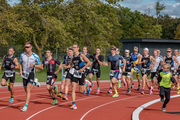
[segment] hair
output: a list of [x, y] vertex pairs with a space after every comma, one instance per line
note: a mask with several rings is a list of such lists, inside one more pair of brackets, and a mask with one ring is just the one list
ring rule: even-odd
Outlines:
[[179, 53], [179, 51], [180, 50], [176, 49], [173, 51], [177, 50]]
[[111, 49], [116, 49], [116, 47], [114, 46], [112, 46]]
[[76, 42], [76, 44], [73, 45], [76, 45], [79, 49], [79, 46]]
[[25, 45], [30, 44], [32, 47], [32, 43], [29, 41], [30, 42], [26, 42]]
[[166, 49], [172, 51], [172, 49], [170, 48], [168, 48]]
[[102, 50], [98, 47], [97, 46], [96, 50], [98, 49]]
[[86, 48], [88, 52], [88, 47], [86, 46], [84, 46], [83, 49]]
[[130, 49], [125, 49], [125, 51], [128, 50], [130, 54]]
[[165, 66], [169, 69], [172, 67], [170, 66], [172, 65], [168, 64], [163, 65]]
[[136, 46], [134, 46], [134, 49], [138, 49], [138, 47]]
[[13, 49], [14, 52], [15, 50], [15, 48], [14, 47], [10, 47], [9, 49]]
[[48, 51], [50, 51], [51, 53], [53, 52], [49, 49], [45, 50]]

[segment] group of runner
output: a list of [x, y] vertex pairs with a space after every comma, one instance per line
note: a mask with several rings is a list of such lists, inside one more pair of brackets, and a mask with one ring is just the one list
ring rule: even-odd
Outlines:
[[[127, 88], [127, 94], [129, 94], [134, 87], [133, 74], [136, 71], [136, 77], [138, 81], [138, 86], [137, 90], [140, 91], [141, 87], [140, 77], [139, 75], [141, 71], [142, 77], [142, 87], [141, 94], [144, 94], [145, 86], [146, 84], [149, 90], [149, 94], [152, 94], [154, 86], [156, 85], [156, 80], [158, 85], [159, 83], [161, 102], [164, 103], [162, 108], [164, 112], [166, 105], [170, 99], [170, 92], [171, 84], [173, 81], [179, 90], [178, 80], [180, 76], [180, 69], [179, 65], [180, 61], [179, 50], [177, 49], [174, 50], [174, 56], [172, 56], [172, 51], [169, 47], [167, 50], [167, 56], [163, 57], [160, 54], [160, 49], [154, 49], [154, 55], [150, 57], [148, 48], [144, 48], [142, 56], [138, 51], [138, 47], [135, 46], [132, 54], [128, 48], [124, 52], [124, 56], [119, 55], [120, 51], [118, 48], [114, 47], [111, 48], [111, 53], [108, 57], [107, 63], [103, 61], [103, 57], [101, 54], [101, 49], [96, 47], [96, 53], [92, 55], [88, 54], [88, 47], [83, 47], [83, 51], [79, 53], [79, 45], [75, 44], [72, 46], [67, 48], [67, 54], [64, 58], [63, 64], [57, 59], [52, 57], [52, 50], [46, 50], [46, 57], [41, 63], [39, 56], [32, 52], [32, 45], [30, 41], [25, 44], [25, 52], [21, 54], [19, 64], [17, 58], [14, 57], [15, 50], [13, 47], [9, 48], [8, 54], [4, 57], [0, 69], [4, 66], [4, 73], [1, 82], [1, 86], [8, 86], [8, 90], [10, 91], [11, 95], [9, 103], [13, 103], [14, 92], [13, 87], [15, 80], [15, 69], [20, 69], [19, 74], [22, 76], [24, 89], [26, 93], [26, 99], [25, 104], [21, 111], [27, 111], [28, 106], [30, 99], [32, 87], [36, 86], [40, 87], [40, 83], [38, 81], [35, 77], [35, 69], [43, 70], [44, 67], [46, 67], [47, 73], [46, 87], [49, 93], [53, 100], [52, 105], [55, 105], [57, 102], [55, 95], [65, 100], [68, 100], [68, 89], [71, 82], [72, 88], [72, 104], [71, 109], [78, 109], [75, 102], [76, 98], [76, 88], [79, 84], [79, 90], [82, 94], [86, 94], [89, 96], [93, 86], [92, 78], [96, 73], [97, 89], [96, 94], [100, 94], [100, 89], [101, 65], [107, 66], [111, 65], [110, 76], [110, 87], [108, 93], [112, 94], [114, 89], [115, 94], [111, 97], [118, 97], [119, 95], [116, 86], [121, 87], [121, 81]], [[58, 94], [58, 87], [54, 84], [57, 78], [57, 75], [62, 68], [63, 66], [65, 69], [60, 88], [60, 92]], [[148, 75], [152, 75], [151, 76], [152, 87], [148, 80]], [[56, 65], [59, 65], [58, 69], [56, 71]], [[11, 81], [7, 82], [8, 78]], [[164, 95], [166, 99], [164, 102]], [[87, 78], [88, 74], [90, 76]]]

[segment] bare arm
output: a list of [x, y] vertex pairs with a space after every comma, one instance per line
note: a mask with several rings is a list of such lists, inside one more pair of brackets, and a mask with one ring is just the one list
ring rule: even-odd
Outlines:
[[4, 57], [2, 63], [0, 67], [0, 71], [1, 69], [4, 64], [4, 60], [5, 56]]
[[123, 62], [124, 64], [123, 69], [123, 73], [125, 71], [126, 63], [126, 61], [123, 57]]
[[86, 63], [86, 64], [81, 70], [80, 68], [80, 72], [83, 72], [83, 69], [86, 69], [90, 64], [90, 60], [83, 54], [81, 54], [82, 61], [83, 59]]
[[20, 75], [22, 75], [22, 63], [20, 63], [19, 66], [20, 71]]
[[60, 64], [57, 71], [53, 74], [56, 74], [57, 75], [60, 70], [61, 70], [63, 65], [61, 64]]
[[20, 69], [19, 64], [17, 58], [15, 58], [14, 61], [15, 65], [15, 69]]
[[179, 66], [179, 62], [178, 61], [175, 57], [176, 56], [173, 56], [174, 60], [177, 64], [176, 69], [177, 70]]

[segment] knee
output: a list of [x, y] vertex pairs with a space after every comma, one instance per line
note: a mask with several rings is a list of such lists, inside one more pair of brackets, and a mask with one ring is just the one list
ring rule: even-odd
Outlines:
[[46, 86], [46, 89], [49, 90], [50, 90], [50, 86]]

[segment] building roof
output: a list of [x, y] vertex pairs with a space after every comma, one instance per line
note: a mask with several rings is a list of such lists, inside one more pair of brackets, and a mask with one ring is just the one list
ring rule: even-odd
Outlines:
[[151, 43], [155, 43], [153, 42], [158, 43], [180, 43], [180, 39], [120, 39], [120, 42], [127, 43], [131, 42], [136, 43], [138, 42], [139, 43], [147, 42], [146, 43], [148, 42]]

